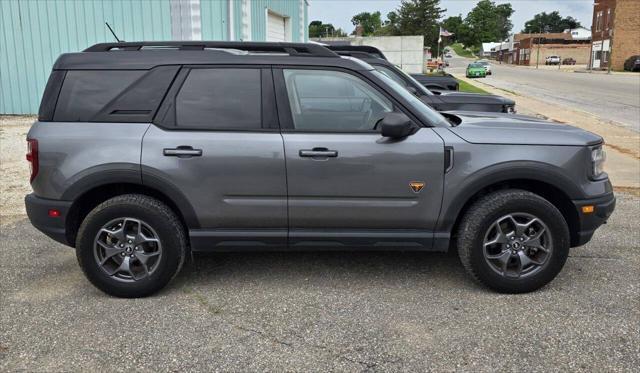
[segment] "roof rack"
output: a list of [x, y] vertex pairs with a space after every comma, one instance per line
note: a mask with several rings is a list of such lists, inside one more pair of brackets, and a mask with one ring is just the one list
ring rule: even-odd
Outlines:
[[206, 48], [229, 49], [236, 49], [251, 52], [280, 53], [284, 53], [294, 56], [333, 57], [339, 57], [336, 53], [321, 45], [308, 43], [263, 42], [210, 41], [153, 41], [151, 42], [132, 42], [102, 43], [96, 44], [84, 50], [84, 52], [107, 52], [112, 50], [127, 51], [139, 51], [145, 47], [168, 48], [175, 48], [179, 50], [205, 50]]
[[386, 56], [377, 48], [371, 46], [359, 45], [328, 45], [327, 48], [333, 51], [338, 52], [338, 54], [347, 55], [357, 56], [357, 54], [361, 54], [365, 53], [369, 54], [375, 57], [387, 60]]

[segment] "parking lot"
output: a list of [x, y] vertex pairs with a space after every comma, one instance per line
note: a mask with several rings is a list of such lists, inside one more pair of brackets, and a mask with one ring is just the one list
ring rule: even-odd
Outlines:
[[591, 244], [573, 250], [563, 271], [550, 285], [534, 293], [522, 295], [499, 295], [474, 284], [465, 274], [455, 254], [384, 252], [276, 253], [245, 253], [199, 256], [161, 294], [145, 299], [115, 299], [100, 292], [87, 282], [77, 264], [73, 250], [53, 242], [31, 226], [25, 216], [21, 198], [28, 192], [28, 171], [24, 156], [24, 139], [30, 119], [2, 118], [0, 145], [2, 157], [0, 279], [0, 371], [66, 371], [70, 370], [151, 371], [215, 370], [224, 371], [399, 371], [465, 371], [524, 370], [631, 371], [640, 366], [640, 232], [639, 228], [640, 198], [635, 194], [618, 193], [618, 206], [610, 222], [599, 230]]

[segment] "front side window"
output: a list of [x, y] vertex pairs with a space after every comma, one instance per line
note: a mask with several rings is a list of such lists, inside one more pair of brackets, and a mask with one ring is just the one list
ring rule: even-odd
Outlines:
[[342, 131], [347, 132], [370, 131], [375, 129], [376, 125], [385, 115], [393, 110], [393, 103], [364, 81], [352, 75], [343, 72], [324, 70], [300, 70], [287, 69], [283, 70], [292, 116], [294, 129], [305, 131]]
[[261, 73], [259, 69], [219, 68], [207, 68], [205, 69], [194, 69], [190, 71], [176, 98], [176, 119], [177, 127], [198, 128], [216, 130], [247, 130], [258, 129], [262, 127], [261, 112]]

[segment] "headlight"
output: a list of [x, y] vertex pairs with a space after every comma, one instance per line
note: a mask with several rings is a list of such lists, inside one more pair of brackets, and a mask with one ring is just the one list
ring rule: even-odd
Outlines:
[[592, 170], [592, 178], [597, 179], [601, 177], [604, 173], [604, 165], [606, 158], [606, 154], [601, 144], [599, 147], [593, 148], [591, 152]]

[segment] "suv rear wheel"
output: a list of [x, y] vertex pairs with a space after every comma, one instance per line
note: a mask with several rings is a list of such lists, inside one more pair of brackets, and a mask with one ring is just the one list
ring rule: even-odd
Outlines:
[[79, 229], [76, 245], [77, 260], [89, 280], [97, 287], [108, 294], [120, 297], [141, 297], [149, 295], [163, 288], [179, 271], [184, 261], [187, 244], [183, 227], [175, 214], [168, 206], [153, 198], [143, 195], [129, 194], [115, 197], [103, 202], [91, 211], [84, 220]]
[[481, 198], [472, 205], [463, 218], [459, 228], [457, 241], [459, 256], [465, 268], [475, 280], [499, 292], [512, 293], [520, 293], [533, 291], [552, 281], [562, 268], [568, 256], [569, 250], [569, 234], [566, 221], [558, 209], [548, 201], [533, 193], [521, 190], [505, 190], [492, 193]]

